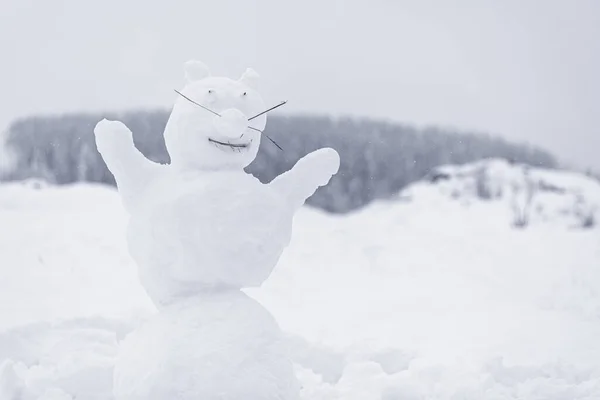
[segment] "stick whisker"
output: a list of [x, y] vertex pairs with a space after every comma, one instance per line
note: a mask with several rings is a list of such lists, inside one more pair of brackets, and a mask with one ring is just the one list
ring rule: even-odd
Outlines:
[[174, 89], [175, 92], [190, 102], [220, 117], [222, 116], [218, 113], [196, 102], [180, 92], [178, 90]]
[[264, 133], [264, 132], [256, 128], [249, 126], [247, 127], [250, 129], [259, 132], [265, 135], [269, 141], [270, 141], [277, 147], [282, 151], [283, 151], [282, 147], [275, 142], [272, 138], [265, 134]]
[[248, 119], [250, 121], [260, 116], [277, 108], [287, 103], [287, 99], [286, 101], [282, 101], [282, 102], [252, 117]]

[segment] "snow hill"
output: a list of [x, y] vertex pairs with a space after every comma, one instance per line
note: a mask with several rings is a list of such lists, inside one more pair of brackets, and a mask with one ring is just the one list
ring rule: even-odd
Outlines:
[[495, 207], [489, 207], [488, 211], [503, 214], [508, 213], [509, 223], [517, 227], [524, 227], [530, 224], [553, 223], [572, 228], [593, 228], [598, 224], [600, 216], [600, 183], [594, 179], [575, 173], [535, 168], [520, 164], [512, 164], [502, 159], [490, 159], [460, 166], [451, 165], [439, 167], [427, 176], [425, 180], [413, 185], [401, 193], [401, 198], [410, 199], [415, 196], [420, 201], [432, 198], [445, 199], [449, 198], [467, 207], [480, 205], [486, 203]]
[[[297, 368], [305, 399], [384, 400], [415, 399], [600, 399], [600, 232], [598, 228], [599, 182], [575, 173], [527, 168], [495, 159], [462, 166], [444, 166], [390, 200], [380, 202], [346, 216], [330, 215], [307, 207], [296, 216], [292, 243], [269, 280], [260, 288], [246, 291], [271, 311], [285, 331], [298, 337], [298, 353], [304, 358]], [[139, 321], [155, 311], [138, 282], [135, 267], [127, 253], [124, 237], [126, 217], [114, 189], [96, 185], [48, 186], [36, 181], [0, 185], [0, 400], [110, 399], [112, 364], [120, 341]]]

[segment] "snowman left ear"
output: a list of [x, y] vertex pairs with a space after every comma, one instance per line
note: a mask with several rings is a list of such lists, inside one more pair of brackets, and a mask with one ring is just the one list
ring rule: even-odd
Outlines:
[[258, 73], [251, 68], [247, 68], [240, 79], [239, 80], [240, 82], [253, 89], [257, 89], [258, 85], [259, 76]]

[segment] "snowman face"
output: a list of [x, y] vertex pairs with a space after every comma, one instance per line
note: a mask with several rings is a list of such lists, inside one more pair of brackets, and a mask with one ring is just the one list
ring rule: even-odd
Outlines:
[[266, 115], [255, 116], [265, 110], [265, 105], [259, 93], [249, 85], [247, 79], [234, 80], [227, 78], [210, 76], [192, 81], [180, 92], [165, 131], [165, 141], [171, 157], [172, 163], [200, 169], [243, 169], [253, 161], [258, 151], [262, 132], [266, 124]]

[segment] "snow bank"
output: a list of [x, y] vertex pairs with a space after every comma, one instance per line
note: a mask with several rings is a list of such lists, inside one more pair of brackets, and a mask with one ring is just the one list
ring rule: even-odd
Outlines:
[[463, 206], [472, 207], [484, 206], [489, 214], [501, 215], [504, 222], [520, 228], [533, 224], [559, 223], [570, 228], [593, 228], [599, 226], [600, 212], [600, 183], [596, 180], [577, 173], [536, 168], [519, 164], [513, 164], [501, 159], [491, 159], [463, 165], [449, 165], [438, 167], [427, 176], [425, 180], [412, 185], [400, 194], [400, 198], [413, 199], [418, 202], [439, 202], [446, 203], [448, 199]]
[[57, 398], [102, 400], [111, 398], [113, 367], [118, 348], [117, 341], [133, 328], [133, 324], [96, 318], [97, 319], [79, 319], [62, 322], [32, 324], [6, 331], [0, 335], [0, 360], [4, 360], [0, 381], [0, 390], [4, 389], [6, 396], [1, 399], [20, 399]]

